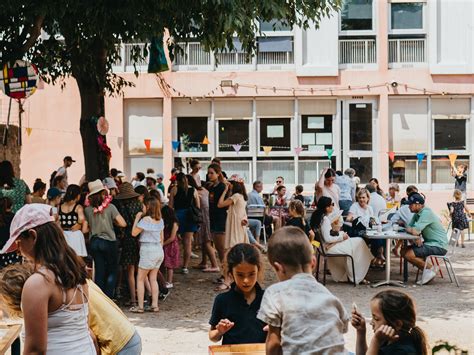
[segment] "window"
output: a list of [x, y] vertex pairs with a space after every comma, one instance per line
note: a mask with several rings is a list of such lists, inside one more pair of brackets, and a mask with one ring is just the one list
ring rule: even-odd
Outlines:
[[[432, 183], [453, 184], [454, 186], [454, 179], [451, 175], [451, 165], [448, 157], [443, 156], [441, 157], [432, 157]], [[469, 157], [465, 156], [463, 157], [458, 157], [456, 161], [456, 165], [463, 164], [469, 167]]]
[[369, 181], [372, 177], [372, 158], [363, 157], [359, 158], [350, 158], [350, 167], [356, 170], [356, 176], [360, 177], [361, 183], [368, 183]]
[[265, 184], [273, 184], [278, 176], [282, 176], [285, 180], [285, 184], [295, 184], [295, 167], [294, 162], [295, 161], [291, 160], [264, 159], [266, 160], [257, 160], [257, 180], [261, 181]]
[[330, 168], [330, 161], [326, 159], [327, 160], [303, 160], [301, 157], [299, 161], [298, 179], [298, 184], [315, 184], [319, 179], [321, 172], [326, 168]]
[[462, 119], [434, 119], [434, 150], [466, 150], [466, 120]]
[[332, 115], [302, 115], [302, 121], [301, 146], [309, 151], [323, 151], [332, 148]]
[[251, 177], [251, 161], [237, 161], [228, 160], [220, 162], [223, 172], [224, 170], [230, 179], [232, 175], [236, 174], [243, 179], [246, 184], [252, 184]]
[[206, 117], [178, 117], [177, 124], [178, 122], [178, 139], [180, 142], [180, 152], [208, 152], [208, 145], [202, 143], [204, 139], [208, 134], [207, 126], [208, 118]]
[[397, 99], [393, 99], [389, 100], [389, 115], [390, 123], [389, 150], [396, 152], [408, 152], [412, 153], [421, 152], [426, 152], [428, 148], [428, 99], [408, 99], [404, 98], [403, 100]]
[[350, 31], [373, 30], [373, 19], [372, 0], [345, 0], [341, 12], [341, 31]]
[[417, 29], [423, 29], [423, 3], [391, 3], [391, 29], [394, 30]]
[[350, 150], [363, 150], [368, 151], [372, 150], [372, 104], [360, 103], [355, 104], [350, 104], [349, 107], [350, 141]]
[[274, 19], [275, 20], [267, 21], [260, 21], [260, 30], [261, 32], [270, 31], [289, 31], [293, 30], [291, 28], [288, 24], [284, 24], [282, 21]]
[[416, 156], [400, 156], [396, 155], [394, 161], [395, 162], [389, 161], [389, 176], [390, 182], [398, 183], [403, 184], [427, 184], [427, 162], [426, 157], [419, 165]]
[[263, 147], [268, 146], [272, 147], [272, 151], [291, 151], [291, 136], [290, 138], [291, 130], [291, 118], [260, 118], [260, 151], [264, 151]]
[[224, 152], [235, 152], [233, 145], [239, 144], [241, 146], [240, 151], [243, 152], [248, 152], [250, 147], [249, 146], [249, 120], [218, 120], [219, 138], [219, 151]]

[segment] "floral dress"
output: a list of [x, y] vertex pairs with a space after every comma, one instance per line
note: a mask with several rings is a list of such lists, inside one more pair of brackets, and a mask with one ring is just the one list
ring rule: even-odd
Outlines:
[[0, 197], [8, 197], [12, 202], [12, 212], [15, 213], [22, 207], [24, 206], [26, 200], [26, 196], [32, 194], [27, 184], [22, 180], [17, 178], [13, 178], [13, 182], [14, 186], [10, 188], [6, 186], [0, 187]]
[[[164, 266], [169, 269], [174, 269], [180, 267], [180, 255], [179, 242], [177, 236], [174, 241], [170, 243], [163, 246], [164, 252]], [[170, 238], [171, 231], [172, 227], [170, 228], [164, 228], [164, 241]]]
[[449, 207], [453, 209], [453, 211], [451, 215], [452, 219], [452, 227], [455, 228], [462, 230], [469, 228], [469, 224], [466, 216], [465, 211], [464, 201], [457, 201], [459, 202], [454, 202], [448, 203]]
[[139, 244], [138, 237], [132, 237], [131, 233], [136, 216], [138, 213], [143, 211], [143, 206], [141, 202], [134, 198], [135, 199], [119, 200], [113, 200], [119, 212], [123, 216], [128, 226], [122, 229], [122, 251], [120, 259], [120, 265], [124, 266], [131, 265], [138, 265], [139, 257]]

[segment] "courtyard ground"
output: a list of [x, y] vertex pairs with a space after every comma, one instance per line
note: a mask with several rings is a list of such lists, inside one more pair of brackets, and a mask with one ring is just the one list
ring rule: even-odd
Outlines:
[[[207, 336], [209, 327], [208, 323], [214, 298], [216, 294], [213, 290], [212, 280], [216, 274], [205, 274], [196, 270], [191, 270], [188, 275], [175, 275], [175, 287], [166, 301], [160, 303], [160, 313], [156, 315], [151, 313], [139, 315], [126, 312], [142, 336], [144, 354], [207, 354], [210, 343]], [[431, 345], [442, 339], [474, 353], [474, 276], [472, 255], [474, 250], [474, 241], [466, 243], [466, 249], [456, 248], [455, 254], [451, 258], [462, 287], [458, 288], [451, 284], [443, 266], [444, 279], [437, 277], [431, 284], [422, 287], [414, 285], [416, 273], [414, 268], [410, 267], [408, 288], [403, 289], [416, 299], [419, 325], [426, 331]], [[369, 302], [373, 295], [386, 287], [374, 289], [369, 286], [359, 286], [355, 288], [349, 284], [337, 284], [328, 278], [327, 288], [341, 300], [349, 312], [354, 301], [366, 317], [370, 319]], [[355, 331], [351, 326], [345, 337], [348, 350], [355, 351]], [[267, 261], [264, 286], [267, 287], [277, 280]], [[393, 257], [392, 262], [392, 278], [402, 279], [398, 272], [399, 264], [398, 258]], [[369, 270], [368, 279], [373, 282], [384, 278], [384, 272]]]

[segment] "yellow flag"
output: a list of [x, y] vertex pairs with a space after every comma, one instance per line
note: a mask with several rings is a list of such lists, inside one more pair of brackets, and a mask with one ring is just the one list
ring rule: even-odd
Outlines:
[[272, 151], [272, 147], [270, 146], [263, 146], [263, 148], [265, 155], [267, 155]]
[[29, 136], [30, 136], [32, 132], [32, 128], [28, 127], [26, 128], [26, 132], [29, 138]]
[[454, 167], [457, 157], [457, 154], [449, 154], [449, 159], [452, 167]]

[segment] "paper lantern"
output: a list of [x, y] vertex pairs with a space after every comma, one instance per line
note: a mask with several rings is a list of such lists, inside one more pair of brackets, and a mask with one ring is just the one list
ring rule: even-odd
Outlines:
[[97, 128], [98, 132], [102, 135], [106, 135], [108, 133], [109, 129], [109, 124], [105, 117], [102, 116], [98, 118], [97, 124]]

